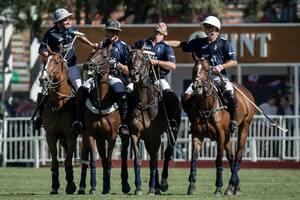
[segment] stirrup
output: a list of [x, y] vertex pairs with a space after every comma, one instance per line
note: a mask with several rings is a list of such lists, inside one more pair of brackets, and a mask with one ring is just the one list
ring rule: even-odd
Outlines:
[[237, 133], [238, 131], [238, 124], [236, 120], [231, 120], [230, 123], [229, 128], [231, 133]]
[[119, 132], [120, 136], [129, 136], [129, 130], [127, 125], [125, 124], [121, 124], [119, 128]]
[[77, 121], [73, 122], [71, 130], [71, 132], [76, 133], [80, 133], [82, 130], [83, 126], [81, 122], [80, 121]]

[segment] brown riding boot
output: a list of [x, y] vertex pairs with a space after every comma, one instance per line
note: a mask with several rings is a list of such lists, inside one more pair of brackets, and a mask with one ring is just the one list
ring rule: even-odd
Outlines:
[[225, 96], [228, 102], [228, 111], [230, 115], [230, 121], [229, 128], [231, 133], [238, 133], [237, 113], [236, 111], [237, 105], [237, 101], [236, 96], [234, 92], [235, 91], [226, 91], [225, 94]]

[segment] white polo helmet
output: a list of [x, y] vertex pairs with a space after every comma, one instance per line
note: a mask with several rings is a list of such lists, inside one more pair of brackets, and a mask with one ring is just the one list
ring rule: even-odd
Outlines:
[[73, 13], [69, 13], [66, 9], [60, 8], [61, 9], [57, 9], [54, 13], [53, 16], [53, 20], [55, 24], [56, 23], [60, 21], [73, 15]]
[[221, 23], [219, 19], [217, 17], [213, 16], [209, 16], [205, 18], [203, 22], [201, 22], [202, 25], [207, 24], [211, 25], [219, 29], [218, 30], [222, 29], [221, 28]]

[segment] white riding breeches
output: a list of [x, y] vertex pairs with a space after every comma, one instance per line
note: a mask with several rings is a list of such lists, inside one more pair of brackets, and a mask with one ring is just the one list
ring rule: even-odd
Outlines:
[[[222, 79], [221, 81], [221, 77], [217, 75], [213, 74], [209, 77], [213, 80], [214, 84], [215, 84], [220, 88], [225, 87], [225, 91], [232, 91], [234, 90], [231, 82], [226, 78], [222, 78]], [[222, 84], [225, 84], [223, 87]]]
[[162, 91], [167, 90], [167, 89], [171, 90], [171, 88], [168, 82], [164, 79], [160, 79], [156, 81], [155, 80], [155, 84], [159, 85], [157, 84], [159, 84], [162, 89]]
[[[224, 82], [225, 86], [225, 91], [233, 91], [234, 89], [231, 82], [226, 78], [223, 78], [223, 81], [222, 81], [220, 76], [213, 74], [210, 77], [213, 81], [215, 85], [216, 85], [220, 88], [224, 87], [222, 85]], [[191, 83], [185, 91], [184, 93], [187, 94], [192, 94], [193, 92], [193, 83]]]
[[72, 85], [75, 88], [76, 92], [81, 85], [82, 85], [81, 72], [81, 68], [78, 66], [77, 65], [69, 67], [69, 79]]

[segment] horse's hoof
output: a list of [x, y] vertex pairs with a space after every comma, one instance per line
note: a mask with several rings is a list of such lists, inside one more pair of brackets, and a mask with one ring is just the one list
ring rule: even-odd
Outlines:
[[233, 185], [229, 184], [226, 190], [225, 191], [224, 195], [229, 195], [229, 196], [233, 195]]
[[80, 187], [78, 191], [78, 195], [85, 195], [85, 189], [82, 187]]
[[214, 195], [216, 197], [221, 197], [222, 195], [221, 188], [219, 187], [215, 190]]
[[102, 195], [106, 195], [109, 194], [110, 191], [108, 190], [103, 190], [102, 193]]
[[58, 191], [53, 189], [52, 189], [50, 193], [50, 195], [58, 195]]
[[155, 195], [155, 189], [154, 188], [150, 188], [147, 194], [148, 195], [152, 195], [150, 196]]
[[162, 192], [166, 192], [168, 189], [168, 183], [167, 179], [162, 178], [164, 179], [161, 180], [160, 189]]
[[140, 196], [143, 195], [143, 194], [141, 190], [135, 190], [135, 193], [133, 194], [138, 195]]
[[156, 188], [155, 191], [155, 195], [161, 195], [161, 191], [160, 188]]
[[66, 191], [65, 189], [66, 194], [74, 194], [76, 190], [76, 186], [74, 182], [70, 182], [72, 183], [67, 183], [67, 184]]
[[240, 186], [238, 185], [236, 186], [235, 187], [235, 188], [233, 192], [234, 195], [240, 195], [241, 193]]
[[94, 189], [90, 189], [89, 192], [90, 195], [96, 195], [96, 190]]
[[129, 193], [131, 189], [129, 184], [126, 182], [127, 183], [122, 183], [122, 191], [124, 194], [128, 194]]
[[190, 184], [188, 188], [188, 190], [187, 194], [190, 195], [194, 195], [196, 192], [196, 188], [194, 184]]

